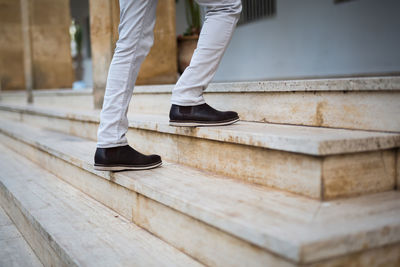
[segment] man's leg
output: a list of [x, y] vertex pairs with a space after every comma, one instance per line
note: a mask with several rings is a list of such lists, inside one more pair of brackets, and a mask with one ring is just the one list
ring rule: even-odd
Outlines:
[[98, 137], [97, 148], [95, 158], [95, 167], [99, 170], [142, 169], [149, 168], [160, 165], [161, 161], [160, 157], [155, 155], [147, 156], [143, 155], [129, 147], [125, 136], [128, 129], [128, 124], [127, 113], [134, 86], [141, 64], [148, 53], [153, 43], [153, 31], [155, 23], [155, 19], [157, 0], [120, 0], [120, 14], [119, 37], [109, 71], [98, 133]]
[[[206, 6], [206, 15], [204, 24], [201, 31], [197, 47], [194, 53], [190, 64], [185, 70], [176, 85], [173, 91], [171, 100], [172, 106], [170, 116], [172, 125], [178, 126], [183, 125], [193, 126], [200, 125], [220, 125], [232, 123], [238, 120], [238, 116], [234, 112], [226, 113], [220, 113], [205, 104], [203, 93], [214, 76], [227, 46], [230, 41], [241, 12], [241, 0], [196, 0], [201, 5]], [[200, 116], [195, 116], [197, 112]]]

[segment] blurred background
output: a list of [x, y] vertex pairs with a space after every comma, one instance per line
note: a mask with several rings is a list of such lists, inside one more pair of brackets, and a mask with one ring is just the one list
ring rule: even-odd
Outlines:
[[[236, 31], [215, 77], [213, 82], [333, 77], [391, 75], [400, 73], [400, 15], [400, 1], [396, 0], [305, 0], [301, 1], [279, 0], [243, 0], [243, 13]], [[20, 90], [30, 86], [34, 89], [69, 88], [79, 89], [104, 86], [109, 62], [118, 36], [117, 32], [119, 9], [117, 0], [0, 0], [0, 73], [2, 90]], [[197, 35], [205, 13], [204, 9], [193, 7], [192, 1], [184, 0], [160, 0], [158, 9], [155, 33], [155, 45], [143, 66], [137, 84], [170, 84], [175, 82], [189, 61], [197, 40]]]

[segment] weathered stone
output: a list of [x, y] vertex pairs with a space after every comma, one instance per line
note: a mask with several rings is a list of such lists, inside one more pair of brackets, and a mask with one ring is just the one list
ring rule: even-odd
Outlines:
[[[38, 256], [46, 266], [124, 266], [133, 264], [137, 266], [201, 266], [198, 262], [125, 219], [78, 190], [23, 158], [16, 159], [14, 155], [9, 162], [19, 163], [22, 167], [21, 160], [25, 163], [23, 168], [8, 163], [6, 168], [4, 160], [1, 167], [3, 171], [0, 176], [0, 204], [6, 208], [13, 220], [18, 222], [18, 226], [24, 236], [28, 236], [28, 241]], [[124, 202], [128, 205], [133, 205], [135, 200], [135, 193], [125, 189], [128, 193], [128, 199], [122, 199], [120, 194], [113, 192], [101, 191], [104, 196], [109, 195], [117, 197], [116, 202], [119, 204]], [[98, 179], [105, 183], [112, 183], [102, 179]], [[127, 210], [131, 213], [131, 209]]]
[[[242, 122], [232, 126], [209, 128], [169, 127], [166, 118], [154, 116], [141, 116], [131, 118], [127, 136], [133, 146], [144, 153], [159, 153], [166, 159], [189, 166], [217, 173], [252, 183], [269, 186], [318, 199], [332, 199], [392, 190], [395, 186], [395, 151], [400, 143], [400, 135], [397, 134], [295, 126]], [[3, 117], [12, 118], [13, 112], [20, 114], [19, 119], [25, 123], [59, 131], [95, 140], [97, 139], [98, 111], [73, 112], [60, 110], [54, 111], [31, 107], [11, 107], [3, 105], [0, 113]]]
[[314, 264], [309, 265], [309, 267], [338, 267], [342, 266], [363, 267], [361, 266], [370, 267], [396, 267], [400, 266], [400, 244], [395, 244], [383, 247], [375, 249], [365, 251], [332, 259]]
[[9, 218], [0, 206], [0, 266], [13, 266], [36, 267], [43, 267], [43, 266], [37, 257]]
[[[315, 263], [326, 266], [336, 262], [360, 262], [370, 259], [371, 252], [383, 249], [379, 255], [387, 253], [388, 259], [376, 262], [391, 263], [398, 261], [398, 254], [393, 251], [400, 239], [399, 193], [395, 191], [355, 198], [324, 202], [298, 196], [277, 190], [257, 187], [175, 164], [166, 163], [164, 167], [144, 172], [97, 172], [93, 170], [93, 152], [95, 148], [95, 142], [55, 132], [10, 123], [6, 123], [9, 132], [0, 134], [1, 142], [14, 151], [24, 151], [24, 155], [35, 162], [40, 166], [56, 173], [63, 179], [70, 181], [68, 172], [58, 172], [63, 165], [75, 167], [77, 179], [73, 179], [74, 185], [85, 191], [94, 192], [90, 185], [97, 187], [97, 179], [104, 179], [110, 189], [122, 187], [135, 192], [137, 197], [132, 199], [132, 220], [164, 240], [210, 266], [229, 261], [233, 266], [254, 265], [290, 266], [295, 265], [305, 266]], [[0, 162], [3, 170], [13, 175], [10, 179], [7, 175], [6, 188], [22, 188], [14, 183], [27, 184], [27, 190], [13, 190], [17, 196], [32, 197], [26, 192], [33, 189], [43, 200], [49, 191], [53, 201], [47, 202], [58, 206], [57, 196], [65, 194], [55, 194], [61, 187], [68, 196], [69, 189], [62, 185], [53, 186], [45, 174], [31, 176], [39, 169], [32, 170], [28, 167], [34, 165], [19, 157], [9, 163], [6, 157], [12, 153], [4, 153]], [[126, 200], [122, 194], [121, 201], [109, 201], [106, 192], [98, 195], [100, 201], [107, 201], [106, 205], [114, 208], [126, 206]], [[80, 204], [71, 205], [71, 198], [64, 210], [81, 214]], [[29, 135], [22, 134], [21, 128], [32, 129]], [[112, 191], [116, 200], [119, 196], [119, 190]], [[107, 187], [98, 187], [99, 191], [105, 191]], [[21, 162], [24, 168], [14, 167]], [[42, 205], [47, 208], [52, 209], [52, 205]], [[189, 243], [187, 235], [192, 235]], [[84, 204], [90, 201], [79, 201]], [[35, 205], [38, 201], [30, 201]], [[93, 222], [97, 222], [96, 215]]]
[[90, 0], [90, 17], [91, 39], [93, 74], [93, 86], [94, 104], [95, 108], [101, 108], [102, 106], [110, 62], [111, 62], [118, 34], [117, 29], [119, 21], [119, 6], [117, 0]]
[[0, 0], [0, 78], [0, 86], [1, 90], [16, 90], [25, 88], [24, 67], [24, 60], [21, 18], [21, 8], [19, 0]]
[[395, 160], [396, 156], [396, 149], [389, 150], [368, 152], [357, 154], [342, 155], [330, 156], [324, 159], [322, 166], [322, 175], [323, 183], [322, 195], [324, 199], [331, 199], [343, 196], [352, 196], [361, 194], [392, 190], [395, 188], [396, 164]]
[[33, 47], [32, 42], [33, 44], [32, 31], [32, 16], [33, 18], [32, 9], [32, 0], [21, 0], [21, 20], [23, 37], [24, 69], [23, 69], [25, 77], [25, 87], [27, 95], [27, 103], [33, 103], [33, 93], [32, 95], [34, 85], [33, 62]]
[[[318, 80], [249, 82], [231, 83], [220, 83], [210, 84], [204, 95], [207, 103], [221, 110], [233, 110], [238, 112], [242, 120], [277, 123], [342, 128], [400, 132], [400, 81], [399, 77], [376, 77], [374, 78], [333, 79]], [[150, 86], [136, 87], [129, 113], [168, 114], [170, 106], [171, 91], [174, 85], [165, 85], [163, 86]]]
[[396, 187], [397, 185], [397, 190], [400, 190], [400, 147], [397, 152], [397, 159], [396, 168], [397, 180]]
[[55, 88], [71, 88], [74, 77], [72, 66], [72, 59], [70, 49], [70, 43], [69, 28], [71, 21], [69, 2], [68, 0], [32, 0], [31, 7], [31, 27], [33, 66], [33, 80], [35, 89]]
[[[91, 28], [91, 36], [93, 67], [93, 78], [94, 102], [96, 108], [101, 108], [107, 79], [109, 65], [111, 61], [115, 47], [115, 44], [118, 38], [119, 8], [118, 0], [99, 0], [101, 1], [90, 0]], [[156, 23], [154, 33], [154, 44], [149, 54], [143, 63], [137, 80], [137, 84], [149, 84], [174, 83], [177, 78], [176, 39], [175, 34], [175, 0], [165, 0], [158, 3], [156, 18]]]
[[176, 39], [175, 10], [175, 0], [164, 0], [158, 2], [156, 19], [156, 23], [154, 31], [154, 44], [142, 65], [137, 80], [137, 84], [164, 84], [175, 83], [177, 79], [177, 44]]

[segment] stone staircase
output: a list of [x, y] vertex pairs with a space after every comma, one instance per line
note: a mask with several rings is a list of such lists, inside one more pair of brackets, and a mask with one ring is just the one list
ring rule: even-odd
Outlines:
[[377, 77], [371, 78], [260, 82], [211, 85], [206, 96], [207, 102], [217, 107], [237, 110], [244, 120], [232, 126], [201, 128], [177, 128], [168, 126], [170, 86], [137, 87], [129, 115], [130, 126], [127, 136], [133, 146], [146, 153], [158, 153], [163, 156], [164, 166], [149, 171], [99, 172], [92, 169], [99, 112], [92, 108], [91, 92], [63, 90], [35, 92], [35, 105], [24, 105], [23, 93], [3, 93], [0, 105], [0, 170], [0, 203], [44, 265], [111, 266], [180, 266], [204, 265], [211, 266], [400, 266], [400, 192], [396, 189], [400, 183], [400, 77]]

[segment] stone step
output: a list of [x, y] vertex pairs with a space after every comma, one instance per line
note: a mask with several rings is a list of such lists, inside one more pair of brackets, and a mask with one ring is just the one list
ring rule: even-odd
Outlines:
[[[45, 107], [49, 108], [62, 107], [71, 109], [86, 110], [94, 110], [93, 94], [92, 89], [77, 90], [69, 89], [40, 89], [38, 90], [33, 90], [34, 105], [38, 107]], [[22, 90], [20, 91], [0, 91], [0, 103], [12, 105], [25, 105], [27, 102], [26, 90]]]
[[[342, 78], [332, 79], [300, 80], [265, 81], [232, 83], [218, 83], [210, 84], [205, 93], [206, 101], [214, 107], [224, 110], [233, 110], [238, 111], [242, 120], [275, 123], [354, 129], [400, 132], [400, 76], [386, 77]], [[168, 115], [170, 106], [170, 98], [173, 85], [152, 85], [150, 86], [137, 86], [134, 91], [134, 96], [129, 110], [129, 114], [149, 114]], [[63, 90], [38, 90], [34, 92], [35, 105], [42, 107], [63, 107], [73, 109], [93, 109], [93, 99], [90, 90], [79, 91], [61, 89]], [[26, 96], [22, 93], [3, 93], [3, 103], [14, 104], [23, 104]]]
[[[163, 266], [201, 266], [196, 261], [139, 227], [135, 225], [103, 205], [19, 155], [1, 146], [0, 163], [0, 203], [8, 213], [45, 266]], [[5, 266], [17, 266], [15, 265], [1, 265]], [[1, 250], [0, 254], [6, 251]], [[0, 262], [4, 259], [0, 258]]]
[[[168, 126], [168, 118], [152, 115], [130, 116], [130, 127], [127, 136], [133, 146], [144, 153], [159, 153], [165, 159], [253, 183], [277, 188], [318, 199], [331, 199], [385, 191], [394, 189], [396, 182], [396, 172], [400, 167], [399, 158], [400, 134], [365, 131], [247, 122], [240, 122], [232, 126], [220, 127], [205, 127], [193, 128]], [[98, 125], [99, 115], [97, 111], [67, 111], [24, 106], [12, 106], [2, 104], [0, 108], [0, 117], [6, 118], [95, 140]], [[397, 180], [400, 180], [400, 171], [397, 171]]]
[[29, 246], [13, 223], [1, 207], [0, 208], [0, 265], [5, 267], [9, 266], [22, 267], [43, 267], [42, 264]]
[[0, 140], [3, 144], [18, 152], [59, 177], [175, 247], [203, 263], [212, 266], [291, 266], [295, 265], [310, 266], [340, 266], [350, 262], [358, 264], [377, 258], [395, 265], [400, 259], [400, 192], [394, 191], [348, 199], [323, 202], [264, 187], [260, 187], [180, 165], [165, 162], [163, 167], [146, 171], [116, 172], [98, 172], [93, 170], [93, 153], [95, 149], [95, 142], [61, 133], [19, 124], [2, 121]]
[[[210, 85], [205, 94], [206, 102], [218, 109], [225, 110], [233, 110], [238, 112], [242, 120], [274, 123], [354, 129], [388, 131], [400, 132], [400, 82], [400, 77], [371, 77], [367, 78], [353, 78], [331, 79], [267, 81], [230, 83], [215, 83]], [[136, 87], [130, 106], [130, 113], [144, 113], [169, 115], [170, 99], [173, 85], [152, 86]]]

